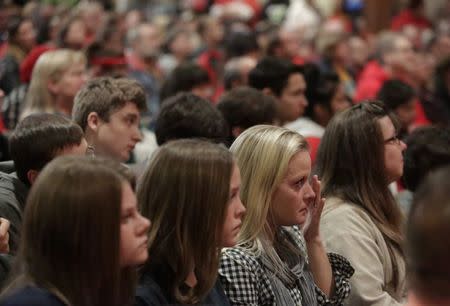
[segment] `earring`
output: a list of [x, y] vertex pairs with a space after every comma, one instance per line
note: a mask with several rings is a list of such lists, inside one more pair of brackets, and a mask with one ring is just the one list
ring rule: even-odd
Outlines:
[[93, 146], [89, 145], [88, 146], [86, 150], [85, 155], [91, 157], [95, 157], [95, 150]]

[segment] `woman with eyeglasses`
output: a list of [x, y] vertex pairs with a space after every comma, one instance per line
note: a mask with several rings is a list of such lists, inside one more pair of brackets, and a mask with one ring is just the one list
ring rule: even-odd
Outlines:
[[403, 305], [406, 296], [405, 277], [405, 261], [402, 247], [403, 241], [402, 227], [404, 219], [400, 209], [387, 185], [401, 178], [403, 171], [403, 152], [407, 147], [397, 136], [396, 118], [378, 101], [368, 101], [357, 105], [335, 116], [329, 124], [322, 139], [317, 158], [317, 173], [322, 180], [323, 194], [326, 200], [321, 220], [321, 234], [328, 251], [339, 253], [347, 258], [355, 269], [355, 273], [351, 280], [352, 289], [347, 306], [374, 306]]

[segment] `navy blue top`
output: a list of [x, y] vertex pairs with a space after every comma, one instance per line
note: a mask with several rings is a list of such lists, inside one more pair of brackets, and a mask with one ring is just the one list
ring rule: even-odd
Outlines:
[[48, 290], [36, 287], [27, 286], [17, 291], [6, 297], [0, 301], [0, 306], [66, 306], [63, 302], [50, 292]]
[[[170, 279], [170, 270], [169, 270], [160, 266], [158, 267], [154, 267], [151, 272], [144, 273], [141, 278], [135, 296], [135, 301], [134, 306], [145, 306], [168, 305], [180, 305], [166, 289], [164, 289], [164, 284], [168, 284]], [[206, 305], [231, 306], [225, 294], [219, 280], [217, 280], [216, 284], [204, 299], [198, 305]]]

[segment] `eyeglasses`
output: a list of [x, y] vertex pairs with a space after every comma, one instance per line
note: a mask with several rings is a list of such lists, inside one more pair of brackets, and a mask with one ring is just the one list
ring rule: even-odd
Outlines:
[[397, 145], [401, 143], [401, 140], [397, 137], [399, 136], [395, 135], [394, 136], [385, 140], [384, 141], [385, 144], [397, 144]]

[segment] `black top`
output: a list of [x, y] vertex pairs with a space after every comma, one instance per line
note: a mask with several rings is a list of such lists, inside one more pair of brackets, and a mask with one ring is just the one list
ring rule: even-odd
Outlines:
[[[168, 287], [170, 283], [171, 276], [173, 273], [169, 267], [165, 265], [155, 265], [151, 267], [150, 271], [145, 273], [141, 277], [136, 293], [134, 306], [172, 305], [180, 305], [169, 292]], [[196, 305], [207, 305], [230, 306], [228, 299], [225, 294], [218, 279], [215, 285], [205, 298], [199, 303]]]
[[33, 306], [66, 306], [63, 302], [50, 292], [48, 290], [36, 287], [27, 286], [13, 293], [0, 301], [0, 306], [22, 306], [26, 305]]

